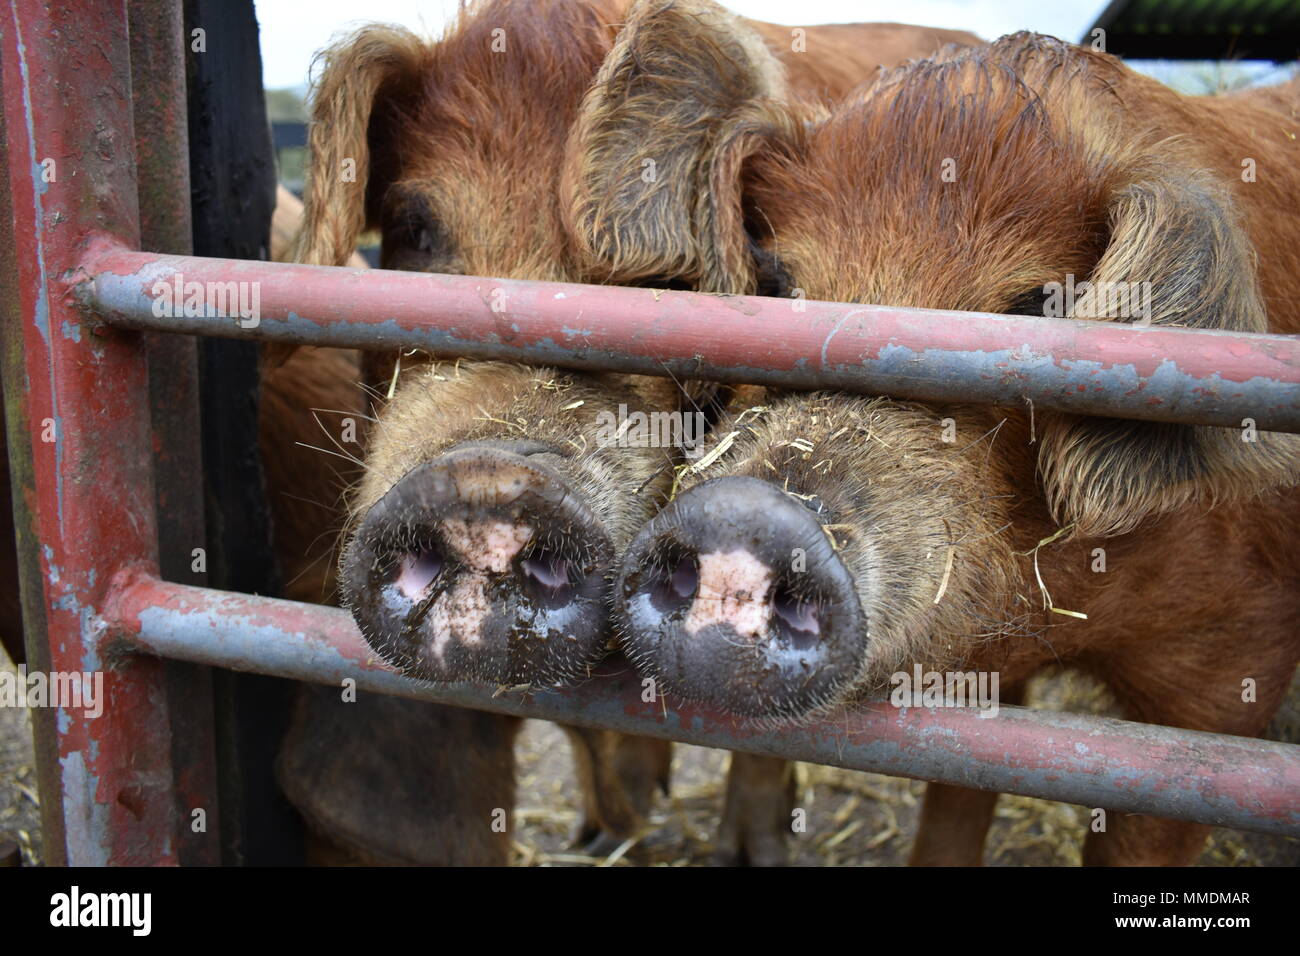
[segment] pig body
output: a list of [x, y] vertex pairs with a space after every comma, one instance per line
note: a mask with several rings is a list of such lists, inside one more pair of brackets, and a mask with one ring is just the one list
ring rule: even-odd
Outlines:
[[[741, 389], [714, 432], [728, 446], [643, 528], [624, 554], [617, 594], [629, 654], [672, 692], [765, 720], [797, 720], [889, 689], [896, 672], [996, 671], [1008, 702], [1043, 667], [1072, 663], [1104, 679], [1133, 719], [1242, 735], [1259, 735], [1283, 697], [1300, 652], [1298, 444], [1293, 435], [1090, 418], [1022, 409], [903, 402], [889, 398]], [[902, 67], [864, 86], [827, 114], [791, 108], [755, 93], [770, 64], [739, 46], [730, 58], [700, 59], [672, 39], [697, 29], [698, 19], [664, 7], [654, 28], [604, 69], [574, 136], [576, 183], [568, 213], [581, 247], [618, 282], [649, 275], [677, 277], [717, 293], [782, 288], [819, 300], [1041, 315], [1053, 283], [1090, 279], [1097, 290], [1128, 284], [1148, 291], [1143, 322], [1296, 333], [1300, 232], [1295, 211], [1299, 84], [1219, 98], [1185, 98], [1128, 70], [1115, 59], [1028, 34]], [[914, 863], [978, 863], [994, 796], [931, 785]], [[1190, 863], [1201, 849], [1206, 827], [1148, 817], [1113, 815], [1105, 832], [1088, 835], [1087, 863]], [[681, 170], [707, 170], [658, 194], [604, 159], [632, 144]], [[654, 120], [684, 102], [702, 103], [691, 129]], [[1067, 315], [1116, 321], [1093, 294]], [[1266, 178], [1243, 177], [1242, 155], [1268, 170]]]

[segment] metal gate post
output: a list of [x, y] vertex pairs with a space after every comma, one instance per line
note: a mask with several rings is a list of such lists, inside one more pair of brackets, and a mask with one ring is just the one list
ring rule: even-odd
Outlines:
[[[128, 0], [137, 186], [142, 249], [180, 254], [192, 251], [186, 81], [186, 39], [181, 0]], [[194, 548], [206, 546], [198, 362], [199, 339], [153, 332], [144, 336], [149, 378], [160, 571], [164, 579], [198, 585], [209, 583], [205, 571], [195, 571]], [[211, 801], [217, 789], [212, 671], [203, 666], [171, 661], [167, 663], [168, 702], [172, 726], [172, 755], [178, 812], [184, 819], [200, 804], [209, 808], [204, 830], [182, 826], [177, 854], [182, 865], [218, 865], [221, 861], [220, 818]]]
[[157, 553], [145, 354], [140, 335], [86, 323], [74, 294], [78, 261], [93, 236], [105, 236], [138, 248], [139, 236], [126, 2], [67, 5], [15, 0], [0, 17], [0, 47], [8, 140], [8, 185], [13, 199], [17, 288], [4, 291], [17, 302], [4, 333], [5, 376], [27, 384], [25, 406], [9, 406], [10, 434], [27, 437], [12, 448], [15, 481], [24, 481], [20, 569], [27, 594], [37, 579], [44, 603], [26, 618], [29, 666], [49, 673], [80, 674], [83, 692], [102, 679], [102, 700], [34, 711], [47, 861], [79, 865], [176, 863], [181, 814], [173, 799], [170, 723], [163, 661], [101, 654], [102, 610], [112, 568], [134, 567], [156, 573]]

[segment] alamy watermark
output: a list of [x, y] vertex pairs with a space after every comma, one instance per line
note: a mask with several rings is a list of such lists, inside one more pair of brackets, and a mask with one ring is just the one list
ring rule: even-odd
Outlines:
[[923, 671], [920, 664], [915, 664], [912, 672], [895, 672], [890, 678], [891, 689], [889, 700], [895, 707], [974, 707], [980, 710], [980, 718], [995, 717], [999, 710], [999, 673], [982, 671], [952, 672]]
[[1043, 286], [1044, 297], [1042, 315], [1049, 318], [1116, 319], [1132, 321], [1138, 324], [1149, 324], [1152, 314], [1152, 283], [1148, 281], [1075, 281], [1073, 274], [1067, 274], [1065, 283], [1049, 282]]
[[16, 670], [0, 669], [0, 707], [59, 708], [66, 710], [82, 710], [85, 718], [94, 719], [102, 715], [104, 699], [103, 688], [104, 672], [56, 672], [28, 671], [26, 665], [19, 665]]
[[658, 412], [647, 413], [640, 411], [628, 412], [626, 404], [619, 404], [617, 412], [601, 411], [596, 418], [597, 431], [596, 440], [599, 447], [640, 448], [679, 448], [687, 458], [697, 458], [703, 453], [703, 444], [708, 425], [704, 413]]
[[151, 913], [152, 895], [148, 892], [81, 892], [79, 885], [72, 885], [68, 893], [57, 893], [51, 896], [50, 925], [56, 927], [129, 927], [135, 937], [148, 936], [151, 931]]
[[159, 279], [149, 290], [153, 297], [152, 310], [154, 316], [179, 318], [214, 317], [238, 318], [239, 328], [254, 329], [260, 324], [260, 284], [256, 282], [215, 282], [185, 281], [182, 273], [177, 272], [170, 283]]

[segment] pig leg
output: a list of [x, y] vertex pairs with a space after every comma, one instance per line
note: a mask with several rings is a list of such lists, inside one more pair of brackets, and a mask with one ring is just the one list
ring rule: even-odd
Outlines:
[[671, 758], [671, 742], [564, 725], [570, 741], [579, 783], [583, 794], [583, 815], [572, 842], [585, 853], [594, 856], [607, 856], [640, 831], [648, 818], [655, 789], [668, 793]]
[[1200, 855], [1211, 830], [1209, 826], [1189, 822], [1107, 811], [1106, 833], [1090, 832], [1085, 842], [1082, 861], [1085, 866], [1191, 866]]
[[784, 838], [791, 832], [792, 813], [798, 797], [794, 763], [778, 758], [733, 752], [728, 772], [726, 793], [722, 818], [715, 841], [714, 861], [720, 866], [785, 866], [790, 854]]
[[932, 782], [927, 784], [917, 833], [909, 861], [910, 866], [982, 866], [984, 842], [999, 794]]

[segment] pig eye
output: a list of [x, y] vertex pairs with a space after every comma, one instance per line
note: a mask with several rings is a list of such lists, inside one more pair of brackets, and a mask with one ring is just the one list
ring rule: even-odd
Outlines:
[[751, 242], [751, 247], [756, 269], [756, 295], [781, 298], [789, 297], [794, 284], [790, 274], [775, 255]]
[[1019, 295], [1005, 311], [1005, 314], [1025, 316], [1043, 316], [1045, 295], [1041, 288], [1034, 288]]
[[413, 196], [396, 204], [385, 217], [382, 240], [381, 263], [384, 268], [408, 271], [428, 271], [451, 272], [451, 243], [446, 231], [421, 198]]
[[399, 219], [396, 238], [401, 245], [420, 253], [431, 254], [444, 243], [439, 224], [427, 212], [422, 205], [409, 204], [403, 209], [403, 214]]
[[637, 281], [638, 287], [676, 291], [693, 291], [694, 287], [691, 283], [685, 280], [665, 275], [658, 275], [644, 278]]
[[787, 269], [776, 254], [768, 246], [775, 240], [771, 223], [761, 209], [747, 199], [744, 204], [743, 219], [747, 245], [754, 268], [756, 281], [754, 295], [785, 298], [789, 296], [795, 284]]

